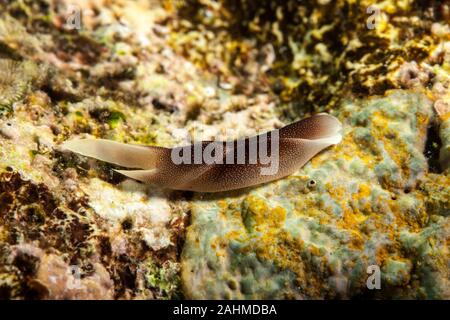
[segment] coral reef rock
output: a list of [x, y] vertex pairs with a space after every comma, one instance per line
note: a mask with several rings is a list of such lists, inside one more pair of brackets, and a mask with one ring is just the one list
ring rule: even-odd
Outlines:
[[[182, 279], [187, 297], [201, 299], [262, 299], [298, 298], [302, 299], [364, 297], [417, 298], [449, 298], [448, 262], [449, 252], [448, 189], [446, 202], [440, 208], [438, 203], [429, 204], [420, 186], [427, 183], [427, 160], [423, 154], [427, 129], [432, 117], [432, 103], [422, 94], [394, 90], [383, 97], [344, 102], [338, 115], [345, 124], [345, 135], [342, 143], [323, 152], [291, 177], [244, 193], [200, 197], [193, 202], [192, 223], [189, 227], [182, 257]], [[381, 271], [381, 289], [372, 291], [367, 288], [368, 266], [377, 265]], [[435, 206], [432, 216], [427, 211], [427, 205]]]

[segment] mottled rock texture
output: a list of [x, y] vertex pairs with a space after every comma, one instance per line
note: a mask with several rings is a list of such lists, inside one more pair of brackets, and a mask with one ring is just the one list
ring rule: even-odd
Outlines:
[[[446, 217], [449, 211], [448, 193], [444, 194], [444, 205], [430, 204], [420, 185], [426, 183], [427, 161], [423, 154], [427, 130], [432, 114], [432, 103], [422, 94], [394, 91], [383, 97], [345, 102], [338, 115], [345, 124], [345, 135], [342, 143], [322, 153], [291, 177], [256, 189], [237, 194], [205, 196], [193, 202], [192, 224], [189, 228], [182, 258], [182, 277], [186, 292], [192, 298], [272, 299], [293, 298], [307, 299], [363, 297], [418, 298], [448, 298], [448, 254], [449, 221]], [[382, 290], [370, 291], [366, 285], [369, 265], [378, 265], [382, 272]], [[448, 179], [442, 183], [448, 186]]]

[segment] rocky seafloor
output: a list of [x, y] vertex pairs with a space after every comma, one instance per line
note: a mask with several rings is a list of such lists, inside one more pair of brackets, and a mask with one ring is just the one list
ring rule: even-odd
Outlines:
[[[129, 0], [74, 1], [66, 0], [0, 0], [0, 299], [450, 299], [450, 1], [407, 0], [361, 1], [351, 0], [266, 1], [246, 0], [133, 1]], [[171, 147], [194, 139], [205, 140], [241, 137], [276, 128], [318, 112], [329, 112], [342, 120], [345, 136], [340, 144], [325, 150], [292, 176], [258, 187], [224, 193], [207, 194], [157, 189], [125, 178], [112, 170], [116, 167], [62, 150], [61, 143], [72, 138], [95, 137], [130, 143]], [[375, 266], [380, 270], [380, 288], [368, 287], [368, 268]]]

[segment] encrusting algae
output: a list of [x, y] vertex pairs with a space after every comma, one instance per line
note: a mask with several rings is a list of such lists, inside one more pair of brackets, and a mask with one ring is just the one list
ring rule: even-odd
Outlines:
[[[448, 202], [430, 216], [427, 211], [426, 195], [419, 186], [427, 169], [427, 161], [423, 154], [426, 132], [432, 116], [432, 103], [422, 94], [394, 91], [382, 97], [364, 101], [346, 102], [338, 116], [344, 121], [345, 140], [339, 145], [322, 153], [296, 175], [275, 183], [231, 197], [218, 207], [215, 199], [204, 196], [193, 202], [192, 224], [188, 229], [182, 260], [182, 279], [189, 298], [242, 298], [246, 299], [273, 298], [345, 298], [363, 295], [370, 297], [446, 298], [448, 283], [448, 269], [446, 264], [434, 265], [435, 261], [445, 261], [448, 257]], [[416, 258], [423, 252], [408, 252], [401, 237], [406, 234], [419, 237], [422, 230], [437, 230], [428, 234], [433, 243], [433, 273], [435, 277], [433, 286], [421, 278], [431, 276], [425, 271], [431, 268]], [[372, 293], [366, 288], [367, 267], [371, 265], [380, 265], [383, 278], [389, 279], [381, 290]], [[388, 127], [402, 134], [389, 135]], [[416, 286], [411, 285], [410, 278], [416, 279]], [[231, 281], [237, 284], [232, 288], [227, 285]], [[398, 272], [405, 273], [400, 281]], [[405, 265], [405, 271], [396, 270]], [[434, 286], [436, 282], [440, 283], [439, 289]], [[350, 160], [345, 157], [349, 154], [353, 155]]]

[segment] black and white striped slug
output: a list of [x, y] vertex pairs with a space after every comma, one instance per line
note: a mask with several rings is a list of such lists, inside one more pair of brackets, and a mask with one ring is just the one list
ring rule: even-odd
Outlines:
[[253, 137], [232, 141], [204, 141], [183, 147], [171, 148], [125, 144], [107, 140], [97, 139], [74, 140], [63, 143], [63, 148], [77, 153], [122, 166], [141, 170], [116, 170], [120, 173], [133, 179], [170, 189], [203, 192], [221, 192], [253, 186], [275, 180], [290, 175], [299, 169], [315, 155], [322, 150], [332, 145], [338, 144], [342, 138], [342, 126], [336, 118], [327, 114], [319, 114], [291, 124], [279, 129]]

